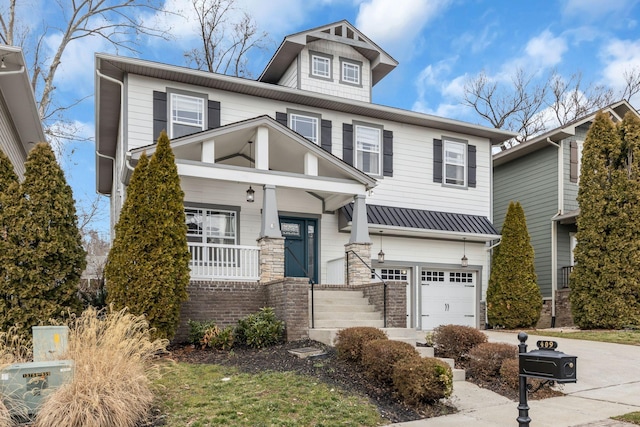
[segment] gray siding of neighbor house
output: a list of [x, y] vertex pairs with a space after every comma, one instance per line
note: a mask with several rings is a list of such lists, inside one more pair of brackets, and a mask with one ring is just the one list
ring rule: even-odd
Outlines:
[[592, 122], [588, 122], [575, 129], [575, 135], [562, 141], [563, 157], [563, 161], [564, 209], [565, 212], [574, 210], [578, 208], [577, 198], [578, 188], [578, 183], [571, 182], [570, 177], [570, 141], [580, 141], [584, 142], [587, 132]]
[[505, 215], [510, 201], [519, 201], [524, 209], [528, 229], [535, 252], [535, 262], [538, 284], [544, 297], [551, 297], [551, 218], [558, 212], [558, 163], [557, 159], [558, 151], [557, 147], [549, 146], [528, 155], [494, 168], [494, 226], [501, 231]]

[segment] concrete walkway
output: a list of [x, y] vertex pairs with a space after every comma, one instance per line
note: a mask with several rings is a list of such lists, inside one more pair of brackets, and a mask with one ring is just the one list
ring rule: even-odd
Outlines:
[[[558, 342], [558, 350], [568, 354], [577, 356], [577, 383], [561, 385], [564, 396], [540, 400], [529, 400], [531, 426], [573, 427], [615, 427], [630, 426], [630, 424], [609, 420], [610, 417], [640, 410], [640, 346], [634, 346], [586, 341], [570, 339], [529, 336], [527, 342], [529, 350], [535, 349], [536, 341], [542, 339], [552, 339]], [[512, 401], [502, 396], [467, 382], [456, 382], [451, 400], [452, 404], [458, 408], [459, 412], [452, 415], [410, 422], [394, 424], [395, 427], [437, 427], [483, 426], [490, 427], [517, 426], [518, 402]], [[515, 345], [519, 344], [517, 333], [485, 331], [491, 342], [507, 342]]]

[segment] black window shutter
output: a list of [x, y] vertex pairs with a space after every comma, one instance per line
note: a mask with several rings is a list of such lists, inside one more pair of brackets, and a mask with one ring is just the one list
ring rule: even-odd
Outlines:
[[476, 188], [476, 146], [468, 145], [467, 148], [468, 159], [467, 160], [467, 175], [468, 187]]
[[159, 137], [162, 130], [167, 130], [167, 95], [165, 92], [153, 91], [153, 142], [155, 143]]
[[288, 117], [287, 113], [277, 112], [276, 113], [276, 121], [285, 126], [286, 127], [288, 127]]
[[393, 132], [388, 130], [383, 130], [383, 175], [389, 177], [393, 176]]
[[216, 101], [208, 100], [208, 129], [212, 129], [220, 127], [221, 121], [220, 102]]
[[328, 120], [321, 120], [321, 127], [320, 144], [323, 149], [331, 153], [332, 149], [332, 122]]
[[353, 149], [353, 125], [345, 123], [343, 125], [343, 160], [350, 165], [354, 166]]
[[578, 181], [578, 145], [576, 141], [570, 141], [570, 182], [577, 183]]
[[438, 139], [433, 139], [433, 181], [437, 183], [441, 183], [443, 182], [442, 178], [443, 150], [442, 140]]

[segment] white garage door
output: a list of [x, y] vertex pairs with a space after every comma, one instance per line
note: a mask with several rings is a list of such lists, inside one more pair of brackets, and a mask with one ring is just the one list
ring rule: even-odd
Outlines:
[[442, 324], [455, 324], [476, 327], [475, 301], [476, 272], [462, 271], [449, 271], [422, 269], [421, 274], [421, 300], [422, 330], [430, 330]]

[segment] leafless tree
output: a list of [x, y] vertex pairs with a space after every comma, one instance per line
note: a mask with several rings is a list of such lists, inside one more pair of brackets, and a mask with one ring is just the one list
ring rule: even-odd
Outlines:
[[196, 15], [202, 42], [202, 46], [186, 51], [184, 55], [188, 62], [201, 70], [239, 76], [250, 76], [247, 64], [247, 53], [253, 49], [265, 49], [270, 43], [267, 33], [259, 31], [254, 20], [247, 12], [239, 10], [236, 6], [236, 0], [190, 0]]
[[503, 145], [508, 148], [552, 128], [563, 125], [621, 99], [628, 99], [640, 92], [640, 69], [636, 67], [624, 72], [625, 86], [619, 93], [604, 85], [583, 83], [582, 73], [578, 72], [566, 79], [554, 70], [536, 84], [535, 74], [528, 74], [522, 69], [515, 70], [509, 81], [491, 79], [483, 71], [465, 82], [463, 104], [474, 109], [476, 113], [494, 127], [508, 130], [518, 133], [516, 137]]
[[494, 127], [513, 131], [518, 133], [517, 142], [523, 141], [530, 135], [537, 133], [544, 127], [544, 123], [537, 115], [544, 103], [548, 89], [547, 85], [535, 85], [533, 74], [528, 74], [522, 69], [518, 69], [511, 77], [508, 83], [490, 79], [484, 71], [474, 78], [467, 80], [464, 87], [464, 99], [463, 104], [471, 107], [484, 119]]

